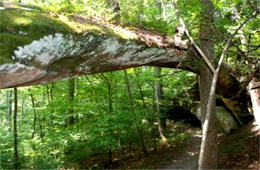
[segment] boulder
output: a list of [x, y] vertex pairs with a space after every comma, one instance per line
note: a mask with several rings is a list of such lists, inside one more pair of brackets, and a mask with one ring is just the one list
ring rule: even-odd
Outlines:
[[[218, 129], [222, 129], [226, 134], [230, 134], [233, 130], [238, 129], [240, 127], [238, 123], [233, 117], [231, 113], [223, 106], [216, 106], [216, 115], [217, 119]], [[199, 105], [195, 108], [194, 108], [192, 112], [196, 115], [199, 120], [200, 118], [200, 114], [201, 114], [200, 110], [200, 106]]]

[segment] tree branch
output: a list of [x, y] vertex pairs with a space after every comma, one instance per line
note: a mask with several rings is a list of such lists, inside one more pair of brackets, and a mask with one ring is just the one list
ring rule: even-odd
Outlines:
[[[257, 12], [255, 10], [243, 23], [239, 25], [239, 26], [236, 30], [231, 36], [228, 40], [222, 53], [219, 61], [218, 64], [217, 68], [213, 75], [212, 83], [210, 92], [207, 105], [207, 109], [206, 116], [205, 120], [211, 120], [212, 112], [211, 114], [211, 109], [213, 104], [214, 94], [215, 94], [218, 77], [219, 72], [222, 65], [222, 63], [227, 52], [230, 46], [231, 42], [231, 41], [235, 36], [240, 29], [252, 18], [255, 16], [256, 16]], [[206, 141], [207, 136], [206, 134], [208, 133], [209, 129], [209, 121], [205, 121], [203, 125], [202, 132], [202, 141]], [[201, 150], [204, 150], [206, 148], [202, 148], [206, 145], [202, 145], [201, 148]]]
[[174, 10], [177, 16], [182, 27], [184, 28], [185, 32], [185, 33], [191, 42], [191, 43], [197, 51], [201, 56], [206, 63], [208, 67], [209, 67], [213, 74], [215, 72], [215, 68], [214, 67], [207, 57], [199, 47], [190, 35], [182, 18], [179, 13], [179, 11], [176, 4], [175, 0], [172, 0], [173, 6], [174, 6]]
[[244, 83], [243, 88], [241, 88], [237, 94], [228, 100], [231, 101], [239, 97], [240, 97], [240, 96], [242, 93], [246, 88], [254, 76], [259, 72], [260, 68], [259, 67], [253, 72], [252, 72], [246, 82]]

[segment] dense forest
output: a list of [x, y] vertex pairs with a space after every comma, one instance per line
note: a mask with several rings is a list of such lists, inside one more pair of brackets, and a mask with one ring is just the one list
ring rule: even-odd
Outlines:
[[0, 0], [0, 169], [256, 169], [260, 168], [259, 144], [260, 128], [260, 2], [256, 0], [12, 0]]

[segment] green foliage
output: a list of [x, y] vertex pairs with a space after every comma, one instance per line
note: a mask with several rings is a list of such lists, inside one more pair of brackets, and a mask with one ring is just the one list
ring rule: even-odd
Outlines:
[[[126, 86], [124, 75], [122, 71], [88, 76], [83, 76], [76, 78], [76, 82], [73, 100], [69, 100], [68, 80], [31, 87], [19, 88], [18, 140], [20, 168], [29, 169], [51, 169], [80, 168], [79, 165], [86, 160], [97, 159], [95, 166], [100, 168], [108, 162], [109, 152], [115, 153], [124, 152], [138, 148], [140, 151], [140, 130], [142, 133], [145, 144], [151, 147], [154, 141], [160, 141], [159, 136], [155, 132], [158, 127], [157, 122], [158, 118], [164, 116], [156, 114], [154, 84], [155, 80], [152, 67], [143, 67], [127, 70], [133, 98], [133, 108], [131, 108]], [[82, 24], [74, 21], [71, 16], [79, 14], [92, 19], [108, 23], [113, 21], [115, 14], [103, 0], [29, 0], [23, 1], [32, 7], [38, 6], [38, 12], [1, 11], [0, 38], [0, 63], [13, 62], [10, 57], [17, 46], [24, 45], [47, 34], [59, 32], [67, 32], [80, 33], [88, 31], [102, 33], [121, 35], [120, 31], [116, 32], [112, 29], [107, 29], [101, 26], [86, 22]], [[166, 19], [162, 17], [162, 7], [158, 7], [158, 1], [152, 0], [119, 0], [119, 24], [126, 25], [134, 25], [153, 29], [164, 34], [173, 35], [175, 28], [179, 24], [172, 8], [171, 0], [165, 0]], [[164, 109], [171, 105], [191, 108], [198, 98], [198, 91], [197, 76], [190, 72], [163, 68], [161, 79], [163, 87], [163, 95], [162, 104]], [[221, 53], [226, 39], [236, 29], [237, 25], [245, 20], [253, 10], [242, 0], [219, 1], [213, 1], [215, 10], [215, 22], [216, 29], [222, 36], [215, 35], [216, 45], [215, 49], [217, 58]], [[249, 22], [235, 38], [233, 42], [238, 44], [230, 48], [226, 64], [243, 73], [251, 72], [252, 68], [247, 64], [247, 60], [238, 53], [240, 49], [246, 50], [241, 42], [241, 36], [245, 36], [248, 44], [253, 49], [248, 55], [251, 62], [259, 57], [259, 43], [260, 39], [259, 32], [259, 16]], [[9, 107], [7, 96], [8, 90], [1, 90], [0, 95], [0, 169], [13, 169], [13, 146], [12, 131], [8, 131], [12, 126], [7, 121], [13, 118], [6, 114]], [[200, 20], [200, 1], [193, 1], [179, 0], [177, 4], [192, 36], [198, 40]], [[169, 140], [179, 142], [189, 137], [185, 134], [179, 134], [168, 132]], [[230, 152], [238, 148], [242, 148], [245, 143], [239, 143], [221, 148], [224, 152]], [[26, 33], [30, 36], [20, 34], [12, 30], [19, 30]], [[136, 38], [131, 34], [121, 36], [131, 39]], [[73, 123], [68, 125], [67, 120], [71, 118], [75, 119]], [[110, 109], [109, 100], [113, 104]], [[109, 87], [112, 92], [109, 97]], [[240, 17], [235, 15], [237, 10]], [[49, 10], [49, 14], [43, 13]], [[31, 103], [33, 98], [35, 105]], [[53, 20], [53, 16], [58, 17]], [[176, 128], [181, 125], [177, 124]]]
[[[19, 103], [18, 126], [20, 164], [20, 168], [47, 169], [66, 167], [76, 167], [84, 160], [97, 156], [103, 161], [107, 162], [109, 150], [117, 153], [122, 147], [126, 148], [129, 146], [139, 146], [139, 138], [136, 127], [142, 130], [145, 141], [147, 145], [152, 145], [153, 132], [158, 128], [153, 122], [156, 122], [159, 115], [155, 115], [154, 102], [154, 85], [153, 71], [152, 67], [144, 67], [136, 69], [129, 69], [128, 71], [134, 102], [135, 116], [131, 111], [125, 85], [124, 74], [120, 71], [118, 72], [103, 74], [111, 82], [112, 96], [112, 104], [113, 110], [109, 114], [108, 95], [108, 88], [105, 83], [104, 79], [101, 75], [85, 76], [76, 79], [75, 92], [75, 97], [73, 102], [74, 110], [73, 116], [77, 121], [73, 125], [66, 127], [66, 120], [68, 117], [68, 111], [70, 103], [67, 99], [69, 90], [67, 81], [63, 81], [55, 83], [19, 89]], [[8, 130], [6, 113], [7, 105], [5, 100], [1, 100], [3, 106], [0, 110], [0, 116], [5, 120], [1, 127], [1, 168], [12, 168], [12, 141], [11, 132], [6, 133]], [[165, 92], [165, 105], [170, 105], [172, 94], [177, 95], [170, 89], [173, 85], [178, 89], [184, 88], [185, 82], [181, 83], [175, 82], [182, 76], [189, 80], [189, 74], [178, 71], [177, 76], [170, 76], [171, 70], [167, 69], [163, 69], [163, 73], [168, 74], [167, 79], [163, 80]], [[35, 137], [32, 139], [34, 115], [36, 113]], [[173, 134], [172, 139], [177, 141], [185, 139], [187, 136], [174, 136]], [[145, 108], [144, 108], [139, 89], [140, 86], [144, 96]], [[1, 92], [2, 99], [6, 96], [7, 90]], [[32, 95], [35, 103], [35, 108], [32, 104]]]
[[228, 153], [234, 153], [243, 151], [244, 147], [245, 148], [246, 143], [247, 142], [243, 141], [236, 142], [238, 141], [234, 142], [228, 145], [222, 145], [220, 148], [221, 152]]

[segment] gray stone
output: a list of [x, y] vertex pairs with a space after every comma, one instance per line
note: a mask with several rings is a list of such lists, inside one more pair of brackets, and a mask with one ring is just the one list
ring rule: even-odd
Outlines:
[[[216, 113], [217, 119], [218, 129], [222, 129], [226, 134], [228, 134], [233, 130], [238, 129], [239, 127], [238, 123], [234, 119], [229, 111], [223, 106], [216, 106]], [[199, 104], [197, 107], [192, 110], [192, 113], [196, 115], [199, 120], [201, 115]]]

